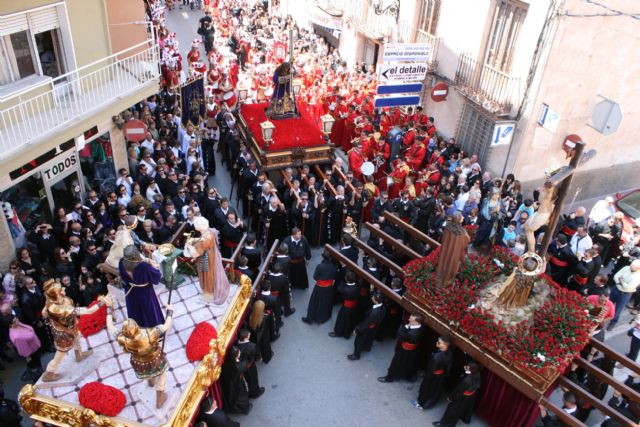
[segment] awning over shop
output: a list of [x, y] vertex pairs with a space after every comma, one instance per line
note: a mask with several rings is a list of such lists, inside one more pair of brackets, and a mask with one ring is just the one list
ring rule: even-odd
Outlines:
[[342, 11], [326, 10], [316, 5], [311, 11], [310, 15], [310, 21], [314, 24], [323, 27], [327, 29], [340, 31], [342, 28]]

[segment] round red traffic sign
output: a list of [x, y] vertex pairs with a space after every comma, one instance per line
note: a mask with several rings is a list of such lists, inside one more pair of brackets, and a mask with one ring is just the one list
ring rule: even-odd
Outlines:
[[144, 140], [146, 136], [148, 130], [147, 125], [143, 122], [139, 120], [135, 119], [130, 119], [124, 126], [123, 130], [125, 138], [128, 140], [136, 142], [140, 142]]
[[443, 82], [440, 82], [431, 88], [431, 99], [436, 102], [440, 102], [445, 100], [447, 97], [449, 92], [449, 88], [447, 84]]

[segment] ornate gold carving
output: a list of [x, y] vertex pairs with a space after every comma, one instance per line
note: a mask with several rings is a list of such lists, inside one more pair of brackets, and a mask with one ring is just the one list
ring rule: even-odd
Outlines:
[[[248, 276], [242, 275], [240, 279], [240, 285], [218, 328], [218, 338], [212, 340], [209, 344], [209, 353], [205, 356], [191, 376], [186, 386], [185, 391], [180, 398], [169, 420], [163, 427], [182, 427], [188, 425], [196, 412], [207, 389], [211, 384], [219, 379], [222, 364], [233, 335], [249, 304], [252, 291], [252, 282]], [[37, 394], [33, 385], [29, 384], [23, 387], [19, 396], [19, 401], [23, 409], [34, 419], [58, 425], [104, 427], [141, 427], [142, 424], [116, 417], [112, 418], [99, 415], [93, 411], [64, 401]]]

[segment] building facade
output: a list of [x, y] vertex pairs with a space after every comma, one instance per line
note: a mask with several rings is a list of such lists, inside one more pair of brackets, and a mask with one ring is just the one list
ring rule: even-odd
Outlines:
[[123, 132], [114, 124], [112, 117], [159, 90], [159, 53], [151, 31], [145, 22], [144, 3], [125, 0], [68, 0], [62, 1], [40, 0], [24, 0], [20, 2], [0, 2], [0, 48], [3, 59], [0, 63], [0, 198], [5, 214], [0, 221], [0, 269], [11, 259], [16, 248], [24, 245], [24, 232], [37, 223], [50, 221], [56, 207], [69, 205], [74, 198], [84, 199], [85, 193], [92, 189], [110, 189], [115, 187], [116, 170], [128, 166]]
[[[640, 129], [638, 118], [640, 107], [635, 95], [640, 85], [640, 63], [630, 59], [640, 48], [638, 10], [623, 0], [592, 2], [581, 0], [351, 0], [286, 1], [280, 2], [281, 12], [290, 14], [300, 22], [330, 32], [339, 44], [341, 54], [350, 65], [356, 61], [380, 64], [380, 54], [387, 43], [426, 43], [432, 45], [433, 53], [422, 99], [425, 111], [436, 119], [436, 126], [443, 136], [456, 138], [465, 150], [478, 154], [484, 167], [497, 177], [513, 172], [526, 189], [532, 189], [543, 180], [545, 174], [567, 163], [564, 142], [569, 135], [586, 143], [588, 149], [597, 149], [598, 155], [580, 168], [575, 179], [572, 192], [580, 191], [579, 198], [587, 198], [636, 186], [639, 178], [640, 154], [633, 137]], [[430, 98], [430, 88], [441, 81], [449, 86], [446, 100], [437, 102]]]

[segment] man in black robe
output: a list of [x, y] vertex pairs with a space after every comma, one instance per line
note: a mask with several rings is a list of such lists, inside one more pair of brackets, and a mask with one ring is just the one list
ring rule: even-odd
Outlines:
[[394, 210], [391, 201], [389, 201], [388, 195], [386, 191], [382, 191], [380, 194], [380, 197], [375, 200], [371, 209], [371, 215], [374, 222], [378, 221], [379, 217], [382, 217], [384, 212], [391, 212]]
[[271, 199], [278, 197], [273, 193], [275, 192], [271, 185], [265, 181], [260, 184], [260, 180], [264, 178], [264, 174], [260, 174], [259, 179], [253, 187], [255, 191], [252, 195], [252, 203], [253, 203], [251, 219], [251, 227], [260, 241], [264, 232], [263, 222], [261, 221], [263, 212], [268, 209]]
[[302, 321], [309, 324], [316, 322], [321, 324], [329, 320], [331, 317], [333, 305], [333, 288], [337, 274], [337, 270], [328, 252], [324, 251], [322, 254], [322, 262], [316, 268], [313, 277], [316, 282], [308, 304], [307, 316], [302, 318]]
[[418, 409], [427, 409], [437, 404], [442, 394], [444, 384], [451, 372], [452, 366], [452, 351], [450, 348], [451, 342], [449, 337], [445, 336], [440, 336], [436, 344], [437, 351], [432, 354], [425, 372], [420, 388], [417, 400], [411, 403]]
[[256, 160], [250, 160], [248, 165], [242, 172], [238, 190], [238, 196], [242, 198], [243, 212], [245, 218], [250, 215], [249, 209], [251, 201], [249, 196], [252, 186], [258, 181], [259, 169], [258, 171]]
[[279, 329], [283, 324], [281, 316], [282, 312], [278, 299], [271, 291], [271, 283], [267, 280], [263, 280], [260, 286], [261, 291], [254, 299], [263, 301], [265, 305], [264, 312], [273, 319], [273, 323], [270, 329], [272, 331], [271, 340], [274, 341], [280, 337]]
[[225, 412], [218, 408], [217, 403], [214, 398], [206, 398], [201, 405], [199, 416], [198, 415], [199, 420], [205, 423], [207, 427], [240, 427], [239, 423], [230, 419]]
[[341, 237], [347, 210], [347, 204], [349, 203], [349, 199], [348, 195], [345, 195], [344, 188], [345, 187], [339, 186], [336, 189], [336, 196], [330, 196], [327, 205], [327, 213], [324, 242], [331, 244], [335, 244]]
[[264, 231], [264, 235], [262, 239], [264, 243], [266, 252], [270, 249], [276, 239], [282, 240], [286, 235], [288, 227], [287, 222], [287, 214], [284, 206], [276, 197], [272, 197], [267, 207], [262, 209], [261, 220], [261, 227]]
[[351, 271], [346, 271], [344, 281], [338, 284], [338, 291], [342, 300], [342, 305], [338, 313], [333, 331], [327, 334], [331, 337], [341, 337], [348, 339], [351, 337], [357, 321], [357, 310], [359, 294], [359, 289], [356, 283], [356, 275]]
[[248, 261], [248, 266], [256, 275], [261, 265], [262, 257], [260, 251], [256, 247], [257, 240], [255, 234], [249, 234], [246, 239], [244, 246], [242, 250], [242, 254], [247, 257]]
[[370, 351], [372, 345], [379, 327], [385, 314], [385, 309], [383, 303], [383, 295], [377, 292], [371, 296], [372, 307], [364, 318], [355, 328], [356, 337], [354, 343], [354, 352], [348, 356], [348, 359], [352, 361], [359, 360], [362, 351]]
[[379, 377], [377, 381], [384, 382], [392, 382], [397, 379], [404, 379], [412, 381], [417, 371], [417, 363], [418, 353], [417, 349], [422, 333], [422, 316], [418, 314], [412, 314], [409, 318], [408, 324], [400, 326], [397, 333], [397, 344], [394, 356], [388, 369], [387, 375], [383, 377]]
[[245, 231], [245, 227], [242, 221], [238, 220], [234, 212], [229, 212], [227, 215], [227, 221], [223, 226], [221, 232], [221, 237], [222, 245], [220, 245], [220, 251], [222, 256], [230, 259], [235, 249], [241, 241]]
[[480, 387], [481, 381], [479, 367], [475, 362], [471, 362], [464, 366], [464, 376], [462, 380], [455, 388], [448, 398], [449, 403], [445, 412], [440, 421], [432, 422], [433, 425], [439, 427], [454, 427], [460, 419], [465, 423], [469, 425], [475, 402], [477, 393]]
[[250, 332], [245, 329], [241, 329], [238, 334], [238, 341], [237, 345], [240, 350], [240, 360], [246, 362], [247, 366], [247, 370], [245, 374], [245, 378], [248, 386], [250, 398], [257, 398], [265, 392], [265, 388], [260, 386], [259, 383], [258, 373], [255, 361], [256, 348], [254, 343], [250, 341]]
[[283, 273], [284, 264], [276, 259], [275, 263], [271, 267], [271, 272], [268, 277], [268, 279], [271, 284], [271, 294], [278, 298], [279, 303], [284, 313], [284, 316], [287, 317], [295, 313], [295, 308], [291, 307], [290, 283], [288, 276]]
[[233, 346], [228, 353], [223, 365], [220, 379], [222, 391], [223, 402], [225, 410], [230, 413], [237, 413], [248, 414], [251, 410], [253, 406], [249, 401], [248, 390], [245, 374], [247, 370], [247, 361], [241, 359], [241, 352], [238, 347]]
[[309, 242], [313, 240], [314, 227], [313, 226], [315, 218], [315, 209], [309, 199], [309, 194], [306, 192], [302, 192], [298, 201], [292, 205], [290, 211], [291, 223], [302, 230], [302, 234], [306, 237]]
[[257, 273], [249, 267], [248, 263], [249, 263], [248, 259], [245, 255], [240, 255], [237, 260], [236, 271], [237, 269], [240, 273], [245, 275], [251, 279], [252, 283], [254, 282], [257, 275]]
[[549, 274], [553, 281], [562, 286], [567, 286], [568, 278], [572, 270], [573, 266], [577, 263], [577, 259], [571, 250], [568, 244], [567, 237], [563, 234], [559, 234], [556, 239], [554, 244], [550, 245], [549, 250], [550, 256], [548, 264]]
[[[386, 315], [381, 325], [377, 338], [380, 341], [387, 337], [396, 338], [397, 333], [403, 322], [404, 311], [401, 305], [389, 298], [385, 304], [386, 311]], [[390, 281], [391, 288], [395, 293], [401, 297], [404, 293], [404, 289], [402, 284], [402, 280], [398, 277], [393, 277]]]
[[588, 289], [590, 275], [595, 267], [593, 260], [594, 252], [593, 250], [589, 249], [583, 255], [580, 261], [575, 265], [572, 277], [569, 282], [568, 289], [575, 291], [585, 296]]
[[287, 245], [289, 252], [290, 260], [289, 277], [292, 288], [303, 289], [308, 289], [308, 279], [306, 266], [311, 257], [310, 247], [308, 242], [302, 234], [300, 229], [294, 227], [290, 236], [287, 237], [284, 241]]

